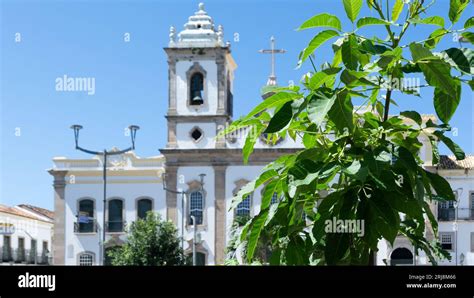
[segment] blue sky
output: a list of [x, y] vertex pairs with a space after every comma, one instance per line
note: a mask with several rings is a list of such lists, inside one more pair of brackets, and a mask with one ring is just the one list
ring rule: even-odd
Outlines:
[[[0, 203], [11, 205], [27, 203], [53, 209], [52, 177], [45, 171], [52, 166], [52, 158], [57, 155], [78, 158], [90, 157], [75, 150], [71, 124], [79, 123], [84, 126], [80, 142], [84, 147], [100, 150], [114, 146], [123, 148], [129, 145], [129, 137], [124, 135], [124, 129], [130, 124], [140, 125], [142, 129], [138, 132], [136, 153], [140, 156], [159, 155], [158, 149], [164, 147], [166, 139], [166, 124], [164, 116], [167, 108], [167, 63], [163, 47], [167, 46], [170, 24], [180, 31], [187, 18], [197, 10], [198, 1], [46, 1], [0, 0], [0, 113]], [[226, 1], [209, 0], [205, 2], [206, 10], [216, 23], [224, 25], [225, 39], [231, 42], [233, 56], [238, 65], [234, 93], [234, 119], [246, 113], [260, 101], [259, 90], [266, 82], [270, 69], [269, 57], [258, 53], [259, 49], [268, 48], [270, 35], [276, 36], [277, 47], [287, 49], [287, 54], [278, 55], [276, 71], [280, 85], [285, 85], [291, 80], [297, 82], [311, 68], [308, 64], [295, 71], [298, 54], [317, 31], [311, 30], [300, 32], [294, 31], [303, 21], [316, 14], [326, 12], [339, 16], [348, 31], [352, 26], [345, 16], [341, 1], [306, 0]], [[451, 137], [468, 152], [473, 152], [473, 108], [471, 91], [464, 87], [461, 103], [450, 124], [458, 129], [458, 136]], [[96, 93], [90, 96], [83, 92], [55, 92], [55, 79], [66, 74], [71, 77], [95, 77]], [[403, 110], [414, 109], [424, 113], [434, 113], [431, 90], [422, 90], [421, 98], [396, 95], [395, 99]], [[427, 38], [436, 27], [426, 26], [408, 30], [406, 43]], [[428, 14], [447, 17], [449, 0], [438, 0]], [[316, 52], [316, 65], [321, 64], [332, 57], [329, 44]], [[459, 45], [447, 36], [438, 48], [445, 49]], [[363, 34], [374, 35], [382, 29], [372, 25], [361, 30]], [[472, 6], [463, 13], [459, 26], [472, 14]], [[365, 7], [360, 15], [376, 15]], [[15, 33], [21, 33], [21, 42], [15, 42]], [[124, 33], [130, 33], [130, 42], [124, 42]], [[234, 40], [235, 32], [239, 38]]]

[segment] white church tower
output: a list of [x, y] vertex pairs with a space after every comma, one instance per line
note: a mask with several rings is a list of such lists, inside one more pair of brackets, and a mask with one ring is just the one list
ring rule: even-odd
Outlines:
[[204, 11], [204, 4], [200, 3], [199, 9], [188, 21], [184, 26], [184, 30], [177, 34], [174, 27], [170, 28], [170, 36], [169, 46], [165, 50], [168, 56], [169, 70], [169, 107], [167, 115], [168, 131], [168, 139], [167, 148], [187, 149], [198, 148], [221, 148], [226, 147], [223, 139], [215, 140], [217, 129], [229, 121], [232, 116], [232, 87], [233, 75], [236, 65], [230, 53], [230, 43], [224, 44], [223, 37], [223, 26], [218, 26], [216, 31], [212, 18]]
[[168, 188], [183, 191], [185, 195], [170, 192], [166, 193], [167, 218], [177, 225], [179, 234], [183, 235], [185, 252], [190, 253], [193, 247], [194, 231], [192, 216], [196, 217], [198, 240], [196, 244], [199, 264], [223, 264], [225, 257], [225, 249], [230, 237], [230, 230], [236, 216], [251, 216], [257, 214], [260, 208], [261, 192], [256, 191], [234, 210], [229, 210], [232, 199], [241, 187], [256, 177], [264, 166], [282, 155], [294, 152], [296, 148], [302, 146], [290, 141], [283, 141], [271, 146], [263, 140], [258, 142], [248, 164], [242, 164], [242, 150], [247, 132], [242, 130], [237, 136], [215, 138], [219, 131], [232, 121], [233, 90], [233, 82], [236, 65], [231, 55], [230, 44], [224, 42], [223, 26], [214, 26], [213, 20], [205, 11], [202, 2], [197, 12], [191, 16], [178, 35], [174, 27], [170, 28], [169, 45], [165, 50], [168, 56], [169, 72], [169, 106], [167, 114], [168, 136], [166, 148], [160, 150], [166, 161], [166, 183]]
[[185, 240], [185, 249], [188, 254], [192, 251], [194, 228], [191, 215], [195, 215], [200, 241], [195, 245], [198, 252], [198, 263], [214, 264], [223, 262], [225, 246], [225, 180], [225, 166], [214, 163], [203, 155], [209, 156], [208, 149], [224, 149], [226, 145], [224, 138], [216, 138], [217, 133], [232, 119], [232, 89], [233, 75], [236, 65], [231, 55], [230, 44], [224, 44], [223, 26], [215, 27], [213, 20], [204, 9], [204, 4], [200, 2], [198, 11], [188, 19], [183, 31], [177, 34], [174, 27], [170, 27], [169, 46], [165, 50], [168, 56], [169, 72], [169, 104], [167, 113], [168, 137], [166, 149], [160, 150], [169, 161], [166, 166], [166, 180], [168, 188], [186, 191], [186, 197], [169, 192], [166, 197], [167, 217], [177, 225], [179, 233]]

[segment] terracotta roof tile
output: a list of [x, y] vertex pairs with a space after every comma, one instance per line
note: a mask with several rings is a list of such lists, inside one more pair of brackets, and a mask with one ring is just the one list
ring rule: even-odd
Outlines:
[[39, 218], [35, 216], [21, 210], [17, 208], [11, 207], [4, 205], [0, 204], [0, 212], [6, 213], [14, 215], [28, 218], [37, 220], [41, 220]]
[[25, 204], [20, 204], [19, 207], [24, 208], [44, 216], [52, 220], [54, 220], [54, 212], [47, 209], [31, 205]]
[[458, 160], [453, 156], [442, 155], [441, 154], [440, 159], [438, 166], [439, 169], [445, 169], [449, 170], [454, 169], [474, 169], [474, 155], [466, 155], [465, 159], [463, 160]]

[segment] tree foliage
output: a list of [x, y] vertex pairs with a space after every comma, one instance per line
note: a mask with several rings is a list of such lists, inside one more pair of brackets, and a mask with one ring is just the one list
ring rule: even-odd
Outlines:
[[177, 231], [173, 223], [168, 221], [162, 221], [159, 215], [149, 212], [145, 219], [139, 219], [131, 224], [127, 237], [127, 242], [121, 247], [110, 252], [109, 256], [113, 265], [138, 266], [161, 266], [186, 265], [187, 261], [180, 246], [180, 242], [177, 236]]
[[[440, 16], [426, 16], [431, 5], [422, 0], [403, 1], [397, 0], [389, 7], [384, 6], [390, 1], [368, 0], [364, 2], [378, 17], [359, 17], [362, 1], [344, 1], [345, 12], [354, 25], [351, 31], [343, 31], [339, 17], [325, 13], [316, 15], [303, 23], [298, 30], [313, 30], [321, 28], [300, 55], [299, 66], [308, 65], [307, 60], [311, 60], [312, 70], [301, 79], [301, 86], [276, 87], [271, 90], [274, 94], [265, 100], [246, 116], [234, 122], [222, 135], [244, 128], [252, 130], [247, 137], [243, 151], [244, 161], [248, 160], [256, 140], [262, 132], [281, 138], [291, 138], [302, 142], [305, 148], [295, 154], [285, 155], [265, 167], [263, 173], [239, 191], [232, 204], [232, 209], [248, 194], [260, 187], [264, 188], [260, 212], [244, 225], [234, 246], [245, 244], [245, 261], [250, 263], [260, 258], [255, 254], [264, 234], [273, 249], [269, 264], [368, 264], [380, 240], [384, 239], [393, 244], [398, 234], [407, 237], [416, 248], [423, 251], [434, 265], [440, 257], [449, 257], [437, 240], [437, 223], [429, 204], [435, 200], [454, 200], [454, 194], [448, 182], [440, 176], [425, 169], [419, 156], [422, 138], [432, 144], [432, 159], [435, 164], [439, 161], [437, 142], [443, 142], [455, 155], [457, 159], [464, 159], [464, 151], [445, 134], [451, 129], [449, 123], [461, 99], [461, 84], [473, 85], [471, 78], [473, 63], [472, 48], [435, 49], [442, 38], [453, 33], [460, 34], [472, 44], [472, 33], [466, 30], [474, 25], [471, 17], [465, 24], [465, 28], [453, 29], [468, 4], [469, 0], [451, 0], [449, 8], [449, 27]], [[424, 118], [416, 111], [403, 111], [398, 115], [389, 115], [391, 106], [396, 104], [396, 93], [419, 96], [418, 91], [405, 87], [403, 79], [409, 77], [420, 77], [427, 83], [419, 87], [431, 89], [436, 113], [441, 122]], [[326, 233], [326, 221], [333, 219], [363, 220], [365, 231], [363, 236], [352, 233]], [[414, 27], [435, 25], [435, 29], [430, 36], [408, 44], [403, 44], [405, 34]], [[323, 64], [319, 69], [314, 66], [312, 54], [332, 39], [333, 59]], [[368, 25], [384, 27], [387, 36], [364, 37], [361, 32]], [[269, 204], [273, 193], [284, 197], [278, 204]], [[354, 98], [363, 98], [363, 106], [354, 107]], [[428, 241], [426, 231], [434, 233], [435, 241]]]

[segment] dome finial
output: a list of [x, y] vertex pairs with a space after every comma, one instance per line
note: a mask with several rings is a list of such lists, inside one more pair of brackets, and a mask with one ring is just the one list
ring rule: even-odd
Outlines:
[[205, 9], [204, 4], [204, 3], [201, 2], [201, 4], [200, 2], [198, 6], [200, 11], [204, 11], [204, 7]]

